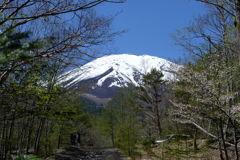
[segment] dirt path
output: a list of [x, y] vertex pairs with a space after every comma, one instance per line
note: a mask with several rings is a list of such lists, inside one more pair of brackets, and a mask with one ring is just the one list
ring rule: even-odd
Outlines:
[[102, 148], [84, 147], [85, 148], [81, 147], [70, 146], [65, 149], [65, 151], [58, 153], [55, 155], [55, 159], [58, 160], [121, 160], [126, 159], [126, 156], [123, 156], [117, 149], [111, 148]]

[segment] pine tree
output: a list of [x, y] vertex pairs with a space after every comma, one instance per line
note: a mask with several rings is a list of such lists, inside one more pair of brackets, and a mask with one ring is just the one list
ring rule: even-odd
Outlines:
[[[161, 106], [164, 99], [164, 93], [166, 93], [166, 81], [162, 79], [164, 75], [159, 71], [153, 68], [150, 72], [143, 76], [142, 80], [143, 84], [139, 87], [139, 100], [138, 98], [139, 103], [142, 107], [146, 115], [149, 119], [150, 120], [146, 120], [150, 123], [149, 125], [154, 127], [157, 131], [157, 136], [161, 137], [160, 136], [162, 132], [161, 117], [163, 116], [163, 112], [164, 106]], [[152, 120], [153, 124], [150, 124]]]

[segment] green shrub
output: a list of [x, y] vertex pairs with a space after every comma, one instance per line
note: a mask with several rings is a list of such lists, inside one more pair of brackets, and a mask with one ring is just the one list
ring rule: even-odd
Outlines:
[[150, 148], [157, 143], [155, 143], [155, 138], [151, 137], [148, 137], [143, 140], [142, 145], [143, 145], [145, 149], [149, 149]]

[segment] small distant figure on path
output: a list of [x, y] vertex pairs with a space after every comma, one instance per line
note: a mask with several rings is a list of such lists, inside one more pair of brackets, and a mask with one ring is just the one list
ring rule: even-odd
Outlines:
[[72, 133], [70, 137], [71, 142], [71, 146], [72, 145], [80, 146], [81, 142], [81, 140], [80, 133]]

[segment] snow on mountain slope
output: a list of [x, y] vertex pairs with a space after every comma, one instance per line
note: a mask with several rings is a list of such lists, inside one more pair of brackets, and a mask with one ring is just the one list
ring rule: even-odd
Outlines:
[[158, 69], [162, 71], [164, 75], [164, 79], [173, 79], [173, 74], [168, 71], [173, 68], [178, 69], [180, 65], [177, 65], [164, 59], [152, 56], [146, 55], [136, 56], [138, 55], [124, 54], [118, 55], [110, 55], [99, 58], [88, 63], [79, 68], [70, 71], [62, 75], [62, 78], [60, 79], [60, 83], [63, 83], [65, 87], [72, 87], [79, 83], [83, 81], [92, 80], [94, 79], [96, 83], [95, 86], [92, 86], [93, 88], [102, 86], [107, 84], [107, 87], [111, 88], [112, 87], [121, 87], [126, 86], [130, 83], [135, 85], [139, 84], [140, 75], [147, 73], [153, 68]]

